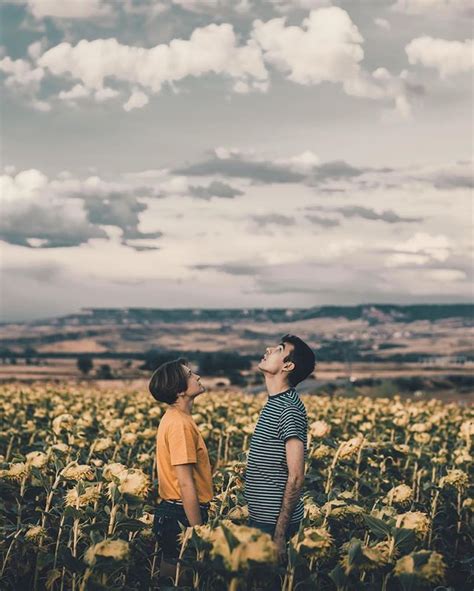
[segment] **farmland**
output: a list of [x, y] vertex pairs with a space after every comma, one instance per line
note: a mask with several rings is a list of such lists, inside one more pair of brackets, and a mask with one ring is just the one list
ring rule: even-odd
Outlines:
[[[266, 396], [215, 388], [196, 399], [194, 415], [208, 446], [214, 469], [215, 497], [210, 510], [210, 525], [185, 532], [182, 555], [188, 570], [187, 588], [214, 590], [282, 589], [360, 590], [471, 589], [473, 584], [469, 560], [472, 554], [471, 534], [473, 498], [468, 476], [474, 415], [467, 405], [423, 399], [324, 396], [302, 396], [309, 415], [309, 444], [305, 488], [306, 516], [299, 534], [290, 541], [287, 566], [277, 565], [271, 538], [246, 527], [246, 508], [243, 496], [243, 476], [250, 435]], [[159, 550], [151, 530], [153, 505], [158, 501], [154, 459], [156, 429], [163, 411], [141, 388], [41, 382], [26, 385], [5, 383], [2, 388], [0, 439], [1, 536], [0, 549], [0, 588], [9, 590], [26, 589], [70, 590], [101, 589], [154, 589], [159, 576]]]

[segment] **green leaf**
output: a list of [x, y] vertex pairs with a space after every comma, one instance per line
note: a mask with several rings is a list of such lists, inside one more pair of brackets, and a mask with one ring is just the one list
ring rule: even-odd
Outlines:
[[392, 536], [394, 537], [395, 545], [397, 549], [403, 551], [407, 551], [411, 550], [414, 545], [416, 541], [416, 537], [414, 531], [410, 529], [392, 527]]
[[349, 583], [349, 578], [345, 574], [343, 569], [341, 565], [337, 564], [335, 568], [329, 573], [329, 576], [336, 586], [337, 591], [343, 591]]
[[364, 521], [371, 531], [376, 537], [381, 539], [385, 539], [391, 535], [391, 527], [382, 520], [374, 517], [370, 515], [363, 515]]

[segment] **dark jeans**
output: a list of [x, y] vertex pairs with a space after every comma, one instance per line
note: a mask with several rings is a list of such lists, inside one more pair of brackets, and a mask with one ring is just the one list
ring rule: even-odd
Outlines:
[[[252, 527], [257, 528], [273, 537], [274, 531], [277, 523], [273, 524], [259, 522], [251, 518], [249, 520], [249, 526]], [[299, 531], [300, 521], [292, 524], [290, 523], [286, 531], [286, 537], [287, 541], [294, 535]]]
[[[190, 525], [182, 505], [173, 504], [163, 500], [155, 509], [153, 527], [153, 531], [163, 553], [163, 560], [168, 563], [176, 564], [179, 556], [181, 545], [179, 538], [182, 531], [181, 526], [189, 527]], [[201, 507], [201, 516], [203, 524], [208, 522], [208, 513], [207, 508]]]

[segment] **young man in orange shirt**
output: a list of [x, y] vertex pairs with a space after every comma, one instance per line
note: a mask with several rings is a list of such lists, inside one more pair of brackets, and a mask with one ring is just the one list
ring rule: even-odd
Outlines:
[[149, 386], [150, 392], [157, 401], [165, 402], [169, 405], [160, 422], [157, 434], [157, 465], [159, 492], [162, 502], [156, 507], [153, 529], [162, 549], [160, 576], [162, 580], [175, 576], [180, 549], [179, 535], [181, 531], [181, 525], [187, 527], [206, 523], [208, 518], [208, 508], [213, 495], [211, 468], [207, 448], [197, 426], [192, 417], [192, 407], [195, 398], [205, 391], [199, 376], [190, 369], [183, 358], [162, 364], [153, 374]]

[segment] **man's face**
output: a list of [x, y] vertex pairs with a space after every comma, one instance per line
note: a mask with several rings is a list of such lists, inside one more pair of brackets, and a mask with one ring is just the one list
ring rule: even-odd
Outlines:
[[266, 352], [259, 362], [258, 367], [262, 372], [276, 375], [283, 372], [284, 370], [291, 371], [293, 366], [292, 362], [286, 361], [285, 363], [285, 358], [293, 351], [293, 345], [289, 343], [284, 343], [282, 342], [275, 346], [266, 348]]
[[189, 367], [182, 365], [183, 368], [186, 374], [187, 378], [187, 388], [184, 395], [191, 397], [195, 397], [204, 392], [205, 388], [201, 383], [200, 376], [196, 373]]

